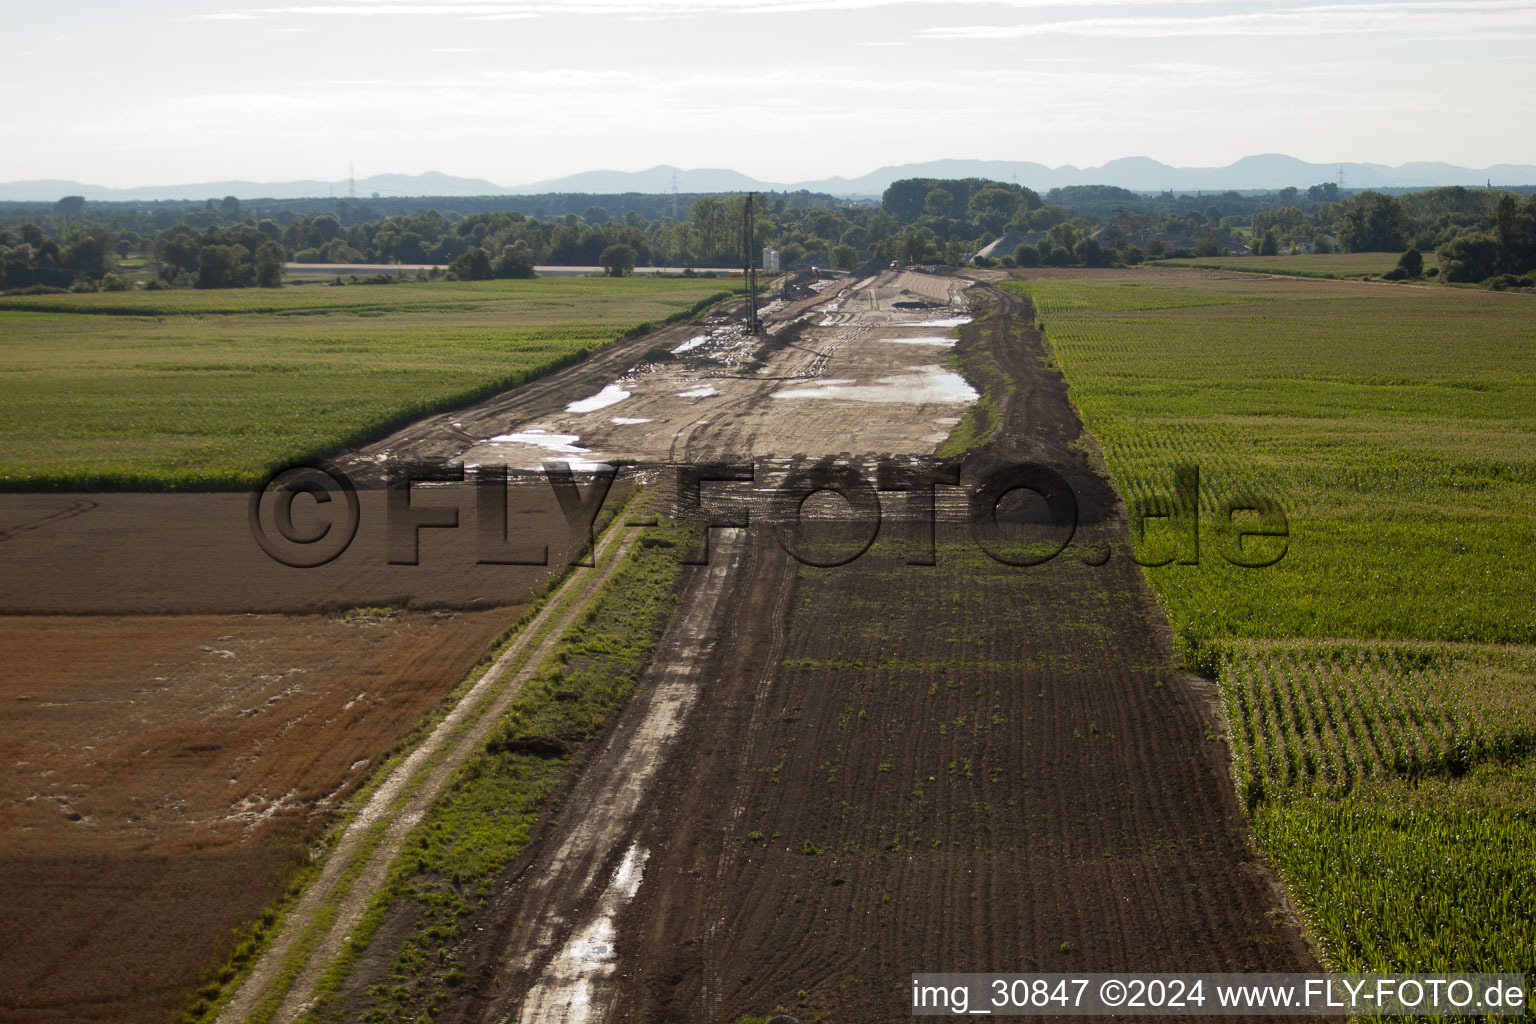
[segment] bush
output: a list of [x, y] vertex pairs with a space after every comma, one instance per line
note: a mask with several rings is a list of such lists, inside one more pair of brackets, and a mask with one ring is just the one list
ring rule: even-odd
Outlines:
[[1410, 275], [1403, 267], [1398, 266], [1382, 274], [1380, 279], [1390, 281], [1398, 281], [1407, 279]]
[[1024, 243], [1020, 243], [1015, 250], [1014, 259], [1017, 266], [1027, 268], [1040, 266], [1042, 261], [1041, 254], [1038, 247]]
[[600, 264], [608, 276], [615, 277], [627, 276], [633, 272], [637, 257], [636, 251], [626, 244], [616, 243], [604, 249], [599, 259]]
[[1423, 258], [1421, 252], [1416, 247], [1410, 247], [1403, 253], [1398, 262], [1396, 269], [1403, 271], [1403, 276], [1416, 278], [1421, 276], [1423, 271]]

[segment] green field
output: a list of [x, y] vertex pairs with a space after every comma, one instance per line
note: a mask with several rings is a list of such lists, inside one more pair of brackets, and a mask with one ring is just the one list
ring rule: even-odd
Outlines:
[[[1192, 267], [1308, 277], [1339, 278], [1376, 277], [1397, 266], [1399, 253], [1363, 252], [1265, 256], [1228, 256], [1204, 258], [1163, 260], [1156, 263], [1157, 267]], [[1433, 254], [1429, 254], [1425, 269], [1433, 265]]]
[[[1536, 743], [1536, 370], [1536, 306], [1526, 296], [1416, 289], [1369, 289], [1197, 276], [1128, 274], [1124, 277], [1013, 284], [1033, 299], [1054, 351], [1133, 515], [1161, 501], [1176, 513], [1172, 528], [1155, 521], [1139, 551], [1143, 561], [1173, 561], [1145, 570], [1191, 665], [1219, 680], [1228, 719], [1237, 785], [1252, 810], [1255, 837], [1284, 875], [1333, 966], [1358, 969], [1536, 969], [1536, 799], [1530, 755]], [[1268, 503], [1282, 508], [1289, 523], [1283, 558], [1265, 569], [1232, 566], [1222, 552], [1257, 562], [1281, 551], [1273, 538], [1238, 541], [1222, 527], [1228, 507]], [[1194, 509], [1177, 498], [1175, 469], [1199, 467], [1198, 565], [1188, 533]]]
[[422, 415], [463, 404], [567, 364], [642, 322], [665, 320], [722, 291], [720, 281], [553, 278], [539, 280], [205, 291], [98, 293], [0, 297], [0, 487], [12, 490], [57, 488], [238, 489], [257, 483], [273, 467], [325, 455], [376, 437]]

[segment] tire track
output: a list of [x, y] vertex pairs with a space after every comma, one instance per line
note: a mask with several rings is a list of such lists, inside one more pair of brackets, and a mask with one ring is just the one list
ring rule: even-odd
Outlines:
[[315, 986], [340, 953], [352, 930], [359, 924], [406, 837], [458, 768], [484, 741], [495, 722], [598, 590], [620, 567], [640, 535], [616, 523], [599, 541], [594, 572], [572, 574], [424, 741], [385, 777], [346, 824], [322, 871], [287, 914], [273, 940], [217, 1018], [220, 1024], [240, 1024], [272, 999], [280, 1000], [271, 1020], [287, 1024], [301, 1016], [308, 1007]]

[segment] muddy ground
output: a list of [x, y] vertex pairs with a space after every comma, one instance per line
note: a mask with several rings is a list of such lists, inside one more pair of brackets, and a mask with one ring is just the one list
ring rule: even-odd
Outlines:
[[[715, 393], [680, 408], [678, 368], [669, 362], [618, 382], [627, 395], [611, 407], [645, 423], [601, 425], [608, 409], [545, 416], [535, 426], [611, 454], [731, 455], [930, 453], [941, 435], [922, 432], [963, 410], [889, 379], [918, 371], [898, 337], [948, 329], [892, 327], [894, 322], [947, 322], [966, 303], [993, 310], [986, 321], [961, 327], [957, 357], [975, 379], [1006, 377], [993, 444], [966, 467], [966, 484], [1000, 464], [1047, 464], [1068, 480], [1082, 513], [1068, 547], [1043, 565], [1007, 565], [980, 549], [956, 501], [940, 501], [936, 565], [923, 565], [923, 527], [888, 514], [871, 549], [840, 568], [814, 568], [785, 555], [760, 481], [737, 488], [759, 515], [749, 530], [720, 533], [711, 567], [694, 569], [684, 603], [640, 692], [593, 756], [560, 814], [505, 877], [456, 950], [467, 977], [434, 1019], [460, 1021], [725, 1021], [784, 1009], [804, 1019], [880, 1021], [906, 1017], [910, 974], [917, 971], [1294, 970], [1316, 968], [1275, 884], [1250, 847], [1228, 777], [1226, 752], [1198, 689], [1176, 671], [1165, 624], [1135, 565], [1113, 547], [1126, 542], [1125, 516], [1021, 300], [945, 278], [887, 275], [850, 290], [763, 366], [712, 368]], [[802, 546], [802, 554], [861, 545], [862, 521]], [[855, 389], [846, 399], [772, 397], [780, 388]], [[354, 979], [349, 1014], [367, 1011], [367, 976]], [[526, 456], [523, 439], [484, 449], [512, 462]], [[1004, 521], [1040, 518], [1040, 507], [1004, 504]], [[1037, 548], [1008, 547], [992, 536], [996, 550], [1017, 561]], [[1040, 545], [1050, 529], [1010, 537]]]
[[0, 617], [0, 648], [7, 652], [7, 670], [0, 680], [0, 906], [0, 1017], [8, 1021], [167, 1021], [184, 1009], [199, 972], [224, 955], [231, 930], [260, 915], [318, 835], [327, 815], [487, 651], [521, 609], [338, 618], [318, 616]]

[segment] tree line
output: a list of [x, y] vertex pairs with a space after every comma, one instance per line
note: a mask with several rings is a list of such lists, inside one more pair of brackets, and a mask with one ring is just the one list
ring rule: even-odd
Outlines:
[[[1395, 196], [1373, 191], [1344, 196], [1333, 183], [1266, 194], [1143, 195], [1113, 186], [1075, 186], [1041, 194], [1017, 184], [977, 179], [911, 179], [893, 183], [876, 204], [801, 193], [764, 195], [757, 198], [753, 260], [762, 247], [778, 249], [785, 267], [813, 263], [849, 269], [874, 262], [961, 264], [999, 236], [1017, 236], [994, 261], [1011, 265], [1126, 265], [1166, 256], [1304, 251], [1416, 251], [1436, 253], [1447, 280], [1473, 281], [1529, 273], [1536, 264], [1536, 200], [1497, 190], [1439, 188]], [[618, 215], [594, 200], [576, 212], [538, 218], [515, 208], [464, 213], [430, 207], [383, 215], [368, 204], [341, 199], [324, 211], [276, 210], [272, 216], [233, 197], [201, 204], [88, 203], [75, 196], [39, 210], [39, 204], [0, 204], [0, 289], [128, 288], [121, 263], [132, 254], [154, 272], [148, 287], [280, 287], [285, 263], [426, 265], [444, 267], [456, 279], [532, 277], [538, 265], [600, 266], [620, 275], [636, 266], [741, 267], [743, 257], [744, 194], [693, 197], [674, 219], [666, 197], [585, 197], [630, 206], [647, 205], [652, 217], [633, 207]]]

